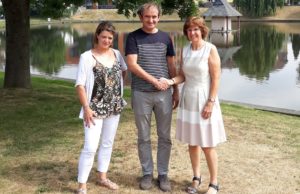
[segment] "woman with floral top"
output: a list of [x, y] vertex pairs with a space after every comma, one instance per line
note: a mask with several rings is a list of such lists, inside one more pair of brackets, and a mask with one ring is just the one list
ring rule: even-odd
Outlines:
[[99, 24], [94, 35], [94, 45], [92, 49], [81, 54], [80, 59], [76, 83], [76, 89], [82, 108], [79, 116], [84, 122], [84, 133], [85, 131], [84, 146], [80, 155], [78, 167], [78, 180], [79, 184], [78, 193], [83, 194], [87, 193], [86, 183], [94, 161], [94, 157], [99, 145], [98, 158], [98, 163], [97, 167], [98, 175], [97, 184], [108, 188], [114, 190], [118, 189], [118, 185], [107, 178], [107, 173], [111, 157], [112, 149], [113, 144], [119, 121], [121, 111], [126, 104], [122, 97], [123, 91], [123, 81], [127, 68], [125, 61], [119, 51], [111, 48], [115, 32], [115, 28], [110, 22], [104, 21]]

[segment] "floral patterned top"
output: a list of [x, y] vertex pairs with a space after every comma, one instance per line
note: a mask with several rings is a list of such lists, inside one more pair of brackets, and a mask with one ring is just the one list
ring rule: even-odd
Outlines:
[[93, 71], [95, 80], [90, 104], [90, 108], [96, 113], [96, 117], [101, 119], [109, 117], [109, 116], [119, 114], [123, 109], [125, 105], [125, 102], [121, 96], [121, 78], [122, 80], [121, 73], [120, 74], [121, 68], [119, 63], [116, 59], [112, 67], [106, 67], [102, 64], [93, 56], [96, 61], [96, 65], [93, 67]]

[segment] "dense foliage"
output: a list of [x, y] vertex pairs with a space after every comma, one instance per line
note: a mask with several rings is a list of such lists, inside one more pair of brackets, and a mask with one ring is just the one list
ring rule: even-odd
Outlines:
[[243, 13], [243, 15], [254, 16], [258, 16], [258, 17], [262, 16], [266, 16], [275, 14], [276, 10], [278, 7], [282, 7], [284, 4], [284, 0], [234, 0], [234, 3], [237, 9]]
[[[173, 1], [167, 0], [156, 0], [152, 2], [155, 2], [161, 5], [162, 9], [162, 15], [171, 14], [174, 12], [177, 12], [179, 16], [182, 20], [190, 16], [197, 15], [198, 11], [198, 10], [197, 6], [193, 0], [171, 0]], [[125, 15], [127, 17], [136, 17], [136, 12], [140, 5], [150, 1], [144, 0], [115, 0], [115, 4], [118, 10], [118, 13], [121, 14]]]
[[57, 0], [53, 1], [45, 0], [30, 0], [30, 10], [32, 15], [35, 15], [41, 17], [50, 17], [57, 18], [62, 17], [65, 10], [75, 8], [75, 6], [77, 6], [83, 4], [83, 1], [81, 0]]
[[63, 16], [64, 11], [70, 7], [79, 5], [83, 3], [82, 0], [57, 0], [53, 1], [41, 0], [1, 0], [4, 12], [5, 17], [6, 43], [5, 54], [6, 58], [5, 67], [4, 88], [31, 88], [30, 63], [30, 35], [29, 31], [30, 25], [29, 18], [30, 20], [30, 11], [31, 13], [35, 12], [37, 16], [53, 17], [56, 18]]

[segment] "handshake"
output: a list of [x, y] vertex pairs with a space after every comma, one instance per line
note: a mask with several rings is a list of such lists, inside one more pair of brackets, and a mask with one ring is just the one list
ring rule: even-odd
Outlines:
[[154, 85], [158, 90], [162, 90], [162, 91], [166, 90], [171, 86], [175, 84], [174, 79], [169, 79], [161, 77], [161, 78], [157, 80], [158, 81], [154, 83]]

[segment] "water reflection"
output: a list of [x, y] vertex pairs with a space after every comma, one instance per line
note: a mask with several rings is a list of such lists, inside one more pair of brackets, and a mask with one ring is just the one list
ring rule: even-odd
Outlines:
[[[294, 58], [296, 61], [299, 57], [300, 49], [300, 34], [290, 34], [290, 37], [292, 45], [293, 52]], [[297, 84], [300, 88], [300, 61], [298, 64], [298, 68], [296, 70], [298, 74], [297, 79]]]
[[243, 48], [236, 52], [233, 58], [241, 74], [246, 76], [257, 80], [261, 80], [268, 79], [271, 71], [283, 67], [286, 61], [286, 51], [280, 52], [285, 36], [283, 33], [278, 33], [273, 26], [252, 26], [245, 28], [241, 29], [240, 34], [240, 41]]
[[3, 69], [4, 69], [5, 53], [6, 42], [5, 41], [5, 35], [4, 31], [2, 32], [0, 32], [0, 70]]
[[214, 32], [209, 34], [208, 39], [208, 40], [216, 45], [221, 59], [222, 68], [236, 68], [235, 62], [233, 61], [233, 57], [237, 51], [241, 49], [242, 47], [240, 44], [240, 34], [238, 30], [237, 32], [233, 33], [234, 32], [222, 33], [218, 33]]
[[294, 58], [297, 59], [299, 55], [300, 47], [300, 43], [299, 45], [300, 41], [300, 34], [290, 34], [291, 41], [293, 50]]
[[58, 31], [53, 29], [38, 28], [40, 29], [31, 29], [30, 47], [31, 55], [30, 59], [31, 61], [31, 66], [36, 69], [49, 75], [53, 74], [58, 73], [61, 68], [65, 63], [66, 50], [72, 43], [72, 37], [73, 37], [68, 29], [66, 29], [63, 31]]
[[[220, 33], [210, 33], [208, 40], [216, 45], [222, 61], [222, 80], [220, 94], [220, 99], [256, 104], [260, 104], [256, 99], [266, 98], [266, 101], [261, 101], [262, 105], [272, 106], [300, 110], [300, 103], [294, 99], [300, 99], [300, 61], [299, 57], [300, 45], [300, 34], [293, 32], [285, 31], [278, 31], [277, 27], [270, 25], [254, 24], [248, 25], [242, 25], [240, 32]], [[30, 56], [31, 68], [32, 73], [43, 74], [71, 79], [75, 79], [80, 53], [84, 52], [92, 47], [92, 39], [94, 30], [97, 24], [77, 24], [69, 26], [48, 26], [31, 29], [31, 52]], [[186, 37], [182, 33], [182, 23], [172, 23], [170, 24], [162, 24], [163, 31], [168, 31], [173, 40], [176, 51], [176, 55], [180, 56], [182, 47], [187, 43]], [[117, 26], [119, 32], [115, 39], [113, 47], [119, 49], [124, 55], [124, 48], [128, 32], [137, 26], [121, 23], [121, 28]], [[4, 32], [0, 32], [0, 69], [4, 67], [5, 55], [5, 37]], [[279, 85], [287, 91], [280, 91], [281, 93], [294, 94], [293, 98], [287, 95], [288, 101], [285, 96], [277, 101], [273, 99], [279, 93], [275, 87]], [[179, 57], [175, 60], [179, 66]], [[269, 100], [272, 104], [267, 104]], [[286, 101], [290, 102], [287, 106]], [[290, 30], [287, 26], [285, 29]], [[290, 84], [290, 79], [293, 79]]]
[[[275, 69], [282, 68], [286, 60], [286, 52], [279, 53], [284, 39], [284, 33], [277, 33], [274, 28], [267, 26], [262, 27], [256, 26], [249, 28], [245, 28], [241, 30], [240, 34], [236, 33], [212, 33], [209, 37], [209, 41], [213, 42], [218, 48], [222, 61], [222, 68], [239, 68], [240, 73], [245, 76], [259, 80], [268, 79], [270, 72]], [[92, 41], [93, 33], [87, 33], [82, 36], [76, 31], [72, 30], [69, 28], [41, 28], [31, 30], [31, 65], [38, 70], [49, 75], [56, 74], [60, 71], [60, 68], [66, 64], [78, 64], [80, 53], [84, 52], [92, 47]], [[188, 42], [181, 32], [169, 32], [174, 42], [174, 44], [176, 51], [178, 57], [181, 53], [181, 48]], [[118, 48], [124, 55], [124, 49], [127, 32], [121, 32], [115, 37], [114, 48]], [[179, 56], [176, 61], [179, 65]], [[298, 36], [293, 36], [294, 41]]]
[[[208, 38], [210, 42], [214, 43], [218, 48], [224, 48], [232, 47], [236, 45], [240, 45], [240, 32], [238, 31], [234, 32], [226, 32], [228, 33], [212, 32], [210, 33]], [[233, 36], [237, 35], [236, 36], [236, 37]]]

